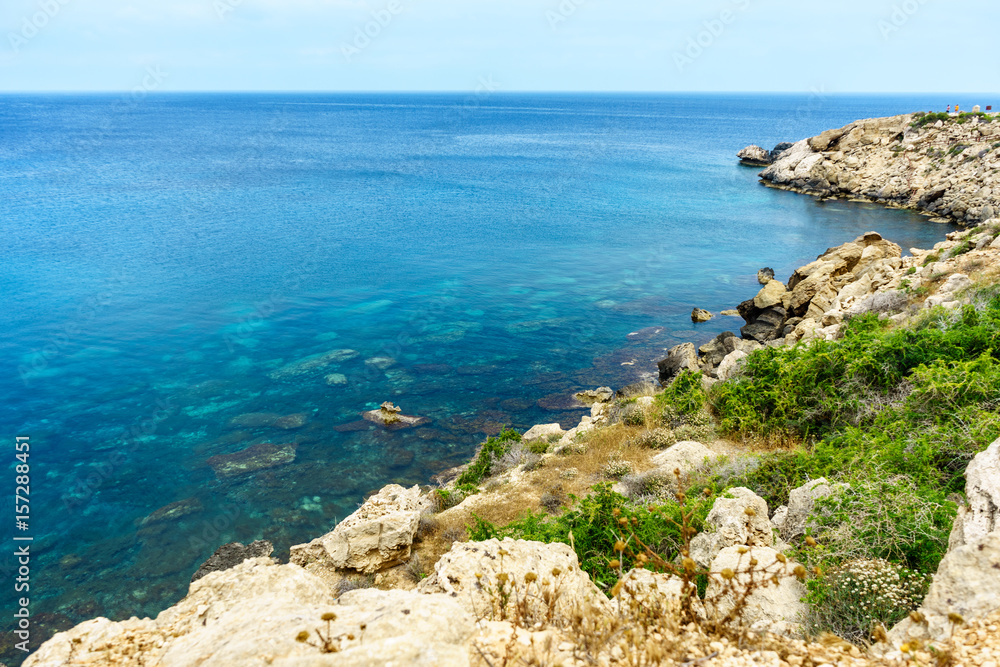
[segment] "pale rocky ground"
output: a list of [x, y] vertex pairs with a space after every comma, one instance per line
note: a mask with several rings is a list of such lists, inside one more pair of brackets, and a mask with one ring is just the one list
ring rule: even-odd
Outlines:
[[971, 226], [1000, 215], [1000, 135], [1000, 115], [987, 123], [975, 117], [960, 125], [955, 119], [934, 122], [919, 128], [910, 127], [917, 116], [906, 114], [892, 117], [862, 120], [796, 143], [761, 173], [762, 181], [773, 186], [820, 195], [863, 198], [892, 206], [913, 208]]
[[[542, 495], [584, 494], [611, 461], [624, 461], [633, 474], [689, 474], [742, 452], [735, 442], [681, 440], [658, 452], [628, 442], [642, 431], [619, 423], [614, 393], [604, 388], [578, 396], [593, 407], [577, 428], [565, 431], [557, 425], [536, 425], [526, 439], [552, 442], [547, 454], [519, 459], [484, 483], [484, 490], [439, 513], [426, 490], [387, 486], [326, 535], [294, 548], [289, 565], [261, 556], [197, 579], [185, 598], [153, 619], [91, 620], [53, 637], [23, 664], [29, 667], [56, 665], [456, 665], [635, 665], [637, 645], [648, 664], [791, 667], [930, 664], [943, 654], [960, 666], [995, 667], [1000, 663], [1000, 440], [978, 455], [968, 469], [968, 505], [960, 510], [948, 552], [920, 611], [926, 622], [905, 621], [889, 632], [889, 641], [865, 651], [830, 636], [815, 644], [797, 639], [804, 591], [782, 550], [805, 530], [815, 501], [839, 490], [821, 479], [791, 491], [786, 505], [772, 509], [749, 489], [737, 489], [717, 500], [690, 554], [714, 573], [703, 618], [725, 613], [739, 583], [761, 573], [778, 576], [775, 584], [755, 590], [737, 619], [747, 633], [739, 643], [680, 622], [681, 580], [643, 570], [627, 572], [611, 599], [590, 580], [567, 545], [507, 540], [470, 543], [444, 529], [465, 524], [474, 512], [496, 517], [538, 507]], [[871, 310], [901, 326], [939, 305], [945, 315], [969, 300], [968, 287], [1000, 281], [1000, 220], [991, 219], [973, 230], [955, 233], [934, 248], [902, 258], [901, 248], [871, 233], [831, 250], [782, 283], [763, 275], [761, 292], [740, 306], [750, 328], [748, 339], [722, 336], [697, 350], [691, 344], [672, 349], [659, 371], [668, 379], [684, 368], [705, 371], [708, 384], [736, 376], [746, 356], [765, 345], [789, 345], [839, 337], [845, 318]], [[848, 130], [839, 140], [858, 141], [859, 150], [888, 150], [880, 137], [897, 125], [878, 124]], [[436, 522], [433, 539], [420, 536], [424, 521]], [[419, 558], [427, 578], [406, 574]], [[497, 595], [505, 580], [515, 586], [512, 598]], [[848, 159], [820, 154], [813, 166]], [[652, 404], [652, 396], [640, 396], [633, 402], [640, 410]], [[728, 568], [736, 574], [728, 588], [720, 575]], [[896, 165], [882, 164], [890, 183]], [[950, 130], [938, 127], [935, 142]], [[859, 162], [859, 179], [868, 173]]]

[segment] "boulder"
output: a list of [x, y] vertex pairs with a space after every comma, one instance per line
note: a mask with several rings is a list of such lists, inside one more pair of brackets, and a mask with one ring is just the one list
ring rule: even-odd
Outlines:
[[698, 348], [700, 362], [705, 365], [711, 367], [717, 366], [728, 353], [734, 348], [732, 344], [727, 344], [730, 339], [734, 339], [737, 337], [731, 332], [727, 331], [720, 334], [715, 338]]
[[750, 166], [765, 166], [770, 165], [773, 161], [770, 152], [760, 146], [754, 145], [749, 145], [738, 152], [737, 156], [741, 161], [742, 164]]
[[700, 567], [708, 567], [723, 548], [740, 545], [770, 547], [774, 545], [773, 528], [768, 518], [768, 510], [766, 502], [752, 491], [744, 487], [736, 487], [728, 490], [724, 496], [716, 499], [710, 512], [706, 519], [707, 530], [695, 536], [691, 543], [690, 556]]
[[[559, 591], [552, 613], [556, 623], [567, 622], [579, 614], [594, 610], [602, 613], [610, 611], [610, 602], [580, 568], [577, 556], [570, 546], [562, 543], [544, 543], [506, 538], [502, 541], [495, 539], [479, 542], [456, 543], [435, 565], [433, 573], [419, 584], [418, 590], [425, 593], [445, 593], [455, 599], [477, 618], [496, 620], [513, 615], [513, 607], [521, 599], [529, 606], [529, 616], [546, 615], [544, 599], [550, 591]], [[499, 608], [505, 601], [508, 606], [507, 611]]]
[[787, 312], [782, 306], [773, 306], [760, 312], [754, 321], [740, 329], [743, 338], [761, 343], [765, 343], [780, 337], [787, 317]]
[[764, 310], [776, 306], [780, 306], [786, 291], [785, 285], [779, 281], [775, 280], [771, 280], [765, 284], [754, 298], [754, 306], [759, 309]]
[[[800, 625], [808, 612], [808, 605], [802, 601], [807, 592], [805, 586], [791, 574], [797, 564], [790, 560], [782, 564], [778, 559], [778, 552], [768, 547], [756, 547], [732, 546], [724, 549], [713, 559], [705, 600], [706, 607], [711, 615], [718, 619], [723, 619], [734, 613], [734, 624], [758, 631], [768, 631], [780, 634], [793, 635], [798, 634]], [[757, 588], [746, 597], [746, 605], [737, 611], [737, 600], [746, 594], [752, 580]], [[728, 581], [719, 574], [728, 569], [736, 575]], [[779, 578], [777, 585], [768, 580], [775, 575]], [[757, 565], [750, 565], [755, 560]]]
[[749, 355], [745, 352], [741, 350], [735, 350], [727, 355], [720, 363], [716, 371], [716, 376], [719, 381], [727, 381], [737, 374], [742, 367], [745, 360]]
[[213, 555], [206, 560], [192, 576], [191, 582], [194, 582], [212, 572], [222, 571], [232, 568], [246, 560], [253, 558], [268, 557], [273, 551], [273, 546], [271, 542], [264, 540], [258, 540], [247, 545], [237, 542], [227, 544], [218, 548]]
[[402, 410], [388, 401], [382, 403], [379, 409], [363, 412], [362, 417], [366, 420], [378, 424], [393, 430], [423, 425], [431, 421], [427, 418], [402, 414]]
[[373, 573], [385, 568], [405, 562], [409, 557], [423, 507], [418, 485], [408, 489], [391, 483], [366, 500], [361, 507], [342, 521], [329, 533], [308, 543], [291, 547], [290, 562], [312, 569], [351, 569], [366, 573]]
[[523, 442], [529, 442], [535, 440], [548, 438], [550, 436], [563, 436], [566, 432], [561, 427], [560, 423], [551, 423], [549, 424], [538, 424], [531, 427], [522, 437]]
[[[30, 667], [43, 667], [71, 664], [106, 665], [140, 665], [224, 667], [235, 665], [252, 667], [332, 664], [319, 648], [318, 629], [334, 638], [336, 664], [356, 667], [394, 664], [468, 666], [468, 644], [474, 633], [474, 618], [454, 599], [447, 596], [372, 589], [353, 591], [337, 600], [323, 581], [295, 565], [276, 565], [267, 558], [253, 558], [222, 572], [213, 572], [193, 583], [187, 596], [153, 620], [133, 618], [119, 623], [100, 618], [83, 623], [48, 640], [23, 663]], [[296, 641], [300, 632], [308, 635], [308, 641]], [[321, 619], [328, 612], [336, 617], [328, 622]]]
[[700, 371], [698, 357], [695, 347], [692, 343], [683, 343], [668, 350], [666, 358], [658, 362], [659, 380], [661, 384], [666, 384], [676, 376], [686, 369], [695, 372]]
[[[655, 573], [645, 569], [632, 569], [619, 580], [620, 585], [615, 586], [612, 601], [618, 611], [628, 616], [637, 616], [642, 614], [642, 610], [659, 615], [671, 613], [676, 614], [680, 611], [680, 607], [684, 592], [683, 581], [678, 577], [661, 573]], [[703, 613], [696, 586], [691, 585], [688, 592], [697, 611]]]
[[894, 627], [889, 634], [890, 641], [896, 645], [913, 639], [942, 641], [949, 637], [956, 625], [948, 616], [955, 613], [965, 622], [981, 619], [1000, 608], [1000, 531], [993, 531], [977, 542], [966, 544], [948, 552], [940, 563], [927, 595], [919, 610], [925, 620], [918, 623], [908, 617]]
[[674, 479], [675, 470], [680, 470], [683, 476], [705, 465], [706, 461], [712, 461], [718, 458], [717, 454], [703, 444], [693, 441], [682, 441], [675, 444], [653, 457], [651, 461], [658, 469], [670, 479]]
[[954, 522], [949, 542], [949, 550], [968, 544], [976, 544], [985, 539], [990, 533], [1000, 530], [1000, 438], [991, 444], [985, 451], [979, 453], [968, 466], [966, 472], [966, 492], [967, 504], [959, 507], [959, 512]]
[[601, 387], [596, 389], [580, 391], [574, 394], [574, 398], [583, 405], [590, 406], [596, 403], [606, 403], [611, 401], [615, 395], [614, 391], [609, 387]]
[[781, 142], [772, 149], [770, 153], [770, 159], [772, 163], [781, 157], [788, 149], [792, 148], [793, 144], [789, 142]]
[[693, 308], [691, 316], [692, 322], [699, 323], [710, 321], [714, 316], [711, 312], [700, 308]]
[[846, 134], [848, 128], [844, 128], [827, 130], [816, 136], [809, 139], [808, 143], [811, 148], [816, 151], [825, 151], [829, 149], [832, 144], [834, 144]]
[[779, 521], [776, 512], [775, 525], [779, 530], [783, 540], [790, 541], [805, 534], [806, 527], [811, 526], [810, 517], [814, 512], [816, 501], [822, 498], [827, 498], [848, 488], [846, 484], [837, 484], [831, 485], [824, 477], [809, 482], [791, 491], [787, 507], [787, 511]]

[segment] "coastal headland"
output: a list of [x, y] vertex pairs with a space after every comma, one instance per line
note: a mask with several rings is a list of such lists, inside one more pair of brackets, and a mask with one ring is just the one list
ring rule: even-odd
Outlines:
[[[660, 383], [595, 389], [566, 398], [591, 408], [574, 429], [542, 423], [523, 433], [506, 430], [484, 442], [473, 462], [442, 474], [436, 487], [385, 486], [324, 536], [292, 548], [289, 563], [278, 563], [266, 544], [226, 545], [198, 573], [187, 596], [154, 619], [93, 619], [50, 638], [24, 665], [627, 665], [638, 664], [818, 666], [937, 664], [995, 666], [1000, 656], [1000, 535], [1000, 345], [1000, 123], [985, 116], [946, 119], [910, 114], [855, 122], [758, 157], [771, 162], [760, 176], [766, 185], [821, 196], [854, 197], [917, 210], [964, 226], [930, 249], [904, 249], [873, 231], [828, 250], [783, 281], [762, 270], [759, 290], [734, 307], [746, 324], [699, 347], [685, 342], [655, 359]], [[376, 417], [394, 424], [400, 409], [387, 402]]]

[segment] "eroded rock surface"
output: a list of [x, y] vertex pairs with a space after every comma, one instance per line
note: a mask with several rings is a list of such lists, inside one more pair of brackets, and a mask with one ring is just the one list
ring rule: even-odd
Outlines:
[[361, 507], [342, 521], [329, 533], [308, 543], [291, 547], [291, 562], [313, 570], [350, 569], [368, 573], [373, 573], [406, 560], [410, 557], [411, 546], [419, 524], [419, 518], [423, 507], [418, 485], [408, 489], [398, 485], [388, 485], [366, 500]]

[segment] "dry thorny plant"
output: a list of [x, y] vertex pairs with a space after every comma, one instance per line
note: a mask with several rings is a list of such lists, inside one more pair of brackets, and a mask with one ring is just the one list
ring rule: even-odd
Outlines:
[[[577, 664], [619, 664], [634, 667], [679, 663], [691, 666], [715, 657], [710, 645], [722, 639], [743, 648], [774, 646], [774, 638], [751, 631], [742, 618], [755, 593], [790, 578], [804, 580], [808, 573], [803, 565], [792, 563], [780, 552], [772, 563], [761, 565], [750, 547], [740, 547], [737, 566], [716, 571], [699, 566], [690, 556], [691, 541], [698, 532], [693, 526], [694, 514], [683, 491], [675, 493], [681, 509], [679, 520], [663, 515], [681, 533], [683, 545], [676, 559], [665, 558], [636, 535], [635, 517], [631, 521], [615, 509], [619, 529], [608, 565], [618, 573], [619, 582], [611, 589], [612, 599], [608, 607], [575, 601], [571, 613], [557, 614], [556, 604], [562, 596], [559, 568], [552, 571], [552, 579], [528, 571], [520, 582], [502, 568], [506, 550], [500, 550], [501, 568], [494, 582], [477, 573], [478, 584], [487, 594], [491, 607], [477, 614], [478, 620], [506, 621], [512, 625], [512, 635], [493, 661], [481, 645], [474, 648], [488, 667], [505, 667], [510, 664], [558, 665], [570, 659]], [[649, 570], [654, 577], [636, 577], [625, 568], [628, 562], [637, 570]], [[679, 488], [683, 488], [680, 470], [675, 470]], [[754, 509], [746, 508], [747, 522], [753, 518]], [[555, 646], [572, 646], [566, 652], [555, 651]], [[704, 597], [699, 595], [699, 583], [707, 591]], [[518, 631], [529, 635], [519, 643]], [[806, 545], [815, 546], [814, 538], [807, 538]], [[650, 513], [663, 510], [650, 506]]]

